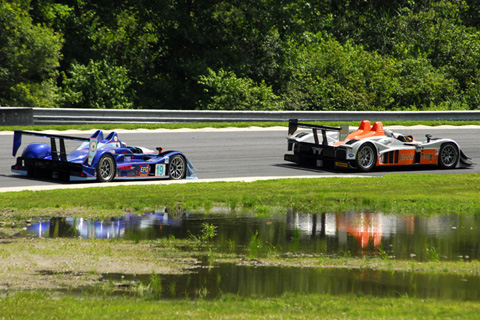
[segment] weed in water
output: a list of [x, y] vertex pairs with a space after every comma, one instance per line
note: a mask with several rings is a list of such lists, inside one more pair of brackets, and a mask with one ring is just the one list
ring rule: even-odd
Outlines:
[[343, 253], [344, 258], [351, 258], [352, 256], [352, 252], [351, 254], [350, 250], [342, 251], [344, 250], [340, 251]]
[[217, 257], [217, 254], [213, 251], [211, 247], [207, 250], [209, 250], [208, 255], [208, 264], [211, 265], [215, 264], [215, 261]]
[[208, 293], [208, 291], [206, 287], [202, 287], [198, 289], [197, 288], [196, 293], [197, 297], [201, 300], [205, 299], [207, 297]]
[[148, 289], [147, 291], [150, 298], [155, 299], [160, 299], [162, 294], [162, 285], [161, 280], [159, 275], [154, 272], [150, 275], [150, 281], [147, 287]]
[[207, 223], [203, 223], [202, 226], [203, 226], [202, 230], [201, 235], [196, 236], [194, 235], [189, 231], [187, 232], [190, 234], [190, 238], [195, 241], [200, 242], [207, 242], [214, 238], [216, 235], [216, 226]]
[[258, 257], [259, 254], [263, 247], [263, 242], [258, 236], [258, 230], [256, 230], [255, 234], [252, 235], [249, 242], [248, 249], [248, 257], [250, 258], [254, 258]]
[[388, 258], [388, 254], [380, 247], [378, 247], [378, 250], [380, 254], [381, 259], [383, 260], [387, 260]]
[[202, 233], [202, 238], [204, 241], [208, 241], [212, 239], [216, 236], [216, 226], [207, 223], [203, 223], [202, 226], [203, 226]]
[[426, 253], [429, 260], [434, 261], [439, 261], [440, 257], [438, 250], [433, 246], [426, 248]]
[[168, 284], [168, 291], [171, 297], [174, 297], [176, 293], [176, 283], [177, 282], [173, 281]]
[[236, 244], [234, 240], [230, 239], [228, 241], [229, 247], [229, 251], [227, 252], [231, 253], [234, 253], [236, 249]]
[[278, 255], [279, 249], [279, 247], [277, 246], [272, 245], [274, 244], [268, 244], [268, 254], [269, 256], [273, 256]]

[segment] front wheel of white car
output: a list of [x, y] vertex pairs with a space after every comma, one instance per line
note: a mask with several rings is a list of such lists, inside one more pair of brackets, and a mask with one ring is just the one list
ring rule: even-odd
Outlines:
[[103, 155], [102, 155], [98, 163], [96, 171], [97, 177], [97, 181], [102, 182], [108, 182], [112, 181], [114, 177], [116, 172], [116, 168], [115, 161], [113, 158], [110, 154], [105, 154]]
[[376, 153], [374, 146], [368, 143], [361, 146], [358, 151], [357, 154], [356, 164], [359, 171], [366, 172], [370, 171], [375, 167], [377, 158]]
[[439, 153], [438, 163], [440, 167], [446, 169], [450, 169], [455, 167], [458, 161], [459, 155], [459, 151], [457, 147], [454, 143], [446, 143], [441, 146]]
[[186, 174], [186, 162], [184, 157], [178, 154], [177, 154], [170, 159], [169, 174], [170, 179], [176, 180], [184, 178]]

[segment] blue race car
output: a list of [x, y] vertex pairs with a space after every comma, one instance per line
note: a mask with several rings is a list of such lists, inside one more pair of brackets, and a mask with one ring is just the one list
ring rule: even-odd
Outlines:
[[[40, 143], [29, 144], [23, 151], [22, 156], [18, 157], [15, 165], [11, 167], [12, 172], [30, 176], [37, 176], [49, 178], [61, 178], [68, 181], [75, 181], [96, 180], [100, 182], [108, 182], [113, 180], [152, 179], [181, 179], [186, 178], [195, 179], [194, 168], [184, 154], [178, 151], [165, 151], [160, 147], [156, 148], [158, 152], [142, 147], [127, 146], [124, 142], [120, 141], [116, 132], [111, 132], [105, 139], [102, 131], [98, 130], [89, 138], [76, 137], [61, 135], [15, 130], [14, 134], [12, 155], [15, 157], [20, 146], [24, 135], [50, 138], [50, 144]], [[81, 145], [71, 153], [67, 154], [64, 140], [71, 140], [80, 141]], [[59, 151], [57, 147], [57, 139], [59, 143]]]

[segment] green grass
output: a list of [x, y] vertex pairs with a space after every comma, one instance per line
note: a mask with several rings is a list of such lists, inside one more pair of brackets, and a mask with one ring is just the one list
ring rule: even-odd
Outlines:
[[[185, 128], [196, 129], [209, 127], [216, 128], [238, 127], [243, 128], [254, 126], [261, 127], [284, 126], [288, 126], [288, 122], [283, 122], [200, 122], [178, 123], [137, 124], [99, 124], [77, 125], [53, 125], [31, 126], [17, 127], [19, 126], [0, 126], [0, 131], [12, 131], [17, 129], [38, 131], [49, 130], [57, 130], [61, 131], [74, 129], [79, 130], [83, 130], [100, 129], [104, 130], [123, 129], [129, 130], [142, 129], [176, 129]], [[386, 121], [370, 119], [371, 123], [378, 121], [382, 121], [385, 126], [404, 125], [402, 126], [425, 125], [431, 126], [448, 125], [458, 126], [467, 125], [480, 125], [480, 121]], [[339, 126], [342, 124], [347, 124], [354, 127], [359, 125], [360, 121], [349, 121], [345, 122], [333, 121], [315, 121], [308, 123], [316, 124], [320, 124], [332, 126]]]
[[262, 214], [266, 207], [271, 207], [273, 212], [284, 212], [288, 208], [307, 213], [343, 212], [351, 210], [370, 211], [401, 214], [436, 214], [440, 213], [480, 214], [480, 174], [458, 174], [446, 175], [424, 174], [390, 174], [383, 177], [285, 179], [250, 182], [222, 182], [157, 185], [143, 185], [36, 191], [8, 192], [0, 194], [0, 208], [3, 216], [48, 216], [54, 214], [65, 214], [101, 217], [120, 214], [126, 211], [141, 212], [164, 207], [203, 210], [209, 210], [214, 206], [231, 207], [233, 202], [236, 208], [253, 211], [260, 210]]
[[345, 296], [287, 294], [277, 298], [242, 298], [231, 295], [225, 295], [214, 301], [200, 300], [189, 301], [185, 300], [152, 300], [137, 298], [126, 299], [121, 297], [108, 298], [87, 296], [81, 297], [51, 297], [47, 294], [23, 292], [0, 298], [1, 319], [190, 319], [240, 319], [244, 320], [253, 319], [477, 319], [480, 312], [480, 304], [475, 301], [469, 302], [408, 298], [410, 297], [388, 298], [349, 295]]

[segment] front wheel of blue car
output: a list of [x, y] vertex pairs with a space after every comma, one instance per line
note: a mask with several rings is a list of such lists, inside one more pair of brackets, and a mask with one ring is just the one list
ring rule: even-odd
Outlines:
[[96, 171], [97, 177], [97, 181], [102, 182], [108, 182], [112, 181], [114, 177], [116, 172], [116, 168], [115, 161], [113, 158], [110, 154], [105, 154], [103, 155], [102, 155], [98, 163]]
[[186, 174], [186, 162], [184, 157], [178, 154], [177, 154], [170, 159], [169, 174], [170, 179], [176, 180], [184, 178]]

